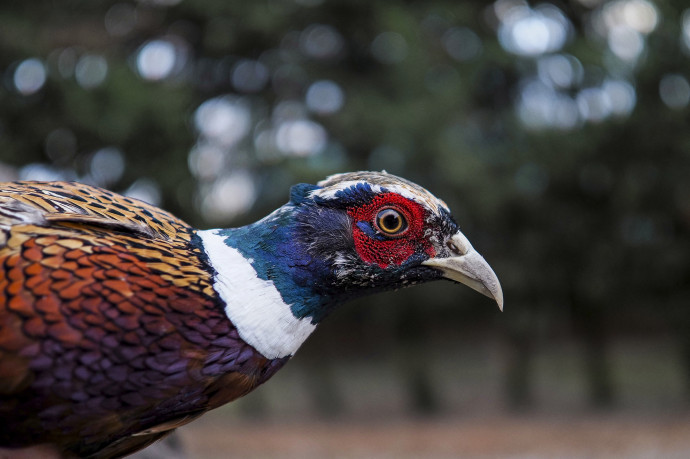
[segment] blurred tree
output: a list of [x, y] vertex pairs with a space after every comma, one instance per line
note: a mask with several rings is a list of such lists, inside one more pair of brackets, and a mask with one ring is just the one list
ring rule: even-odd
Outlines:
[[[285, 201], [287, 186], [348, 169], [386, 169], [424, 184], [448, 200], [462, 226], [496, 268], [505, 286], [508, 311], [497, 320], [477, 304], [482, 300], [468, 295], [462, 308], [455, 307], [452, 293], [438, 299], [444, 317], [469, 329], [498, 320], [505, 326], [510, 363], [506, 384], [509, 401], [516, 407], [530, 405], [531, 361], [539, 341], [560, 333], [573, 334], [582, 344], [591, 402], [598, 405], [614, 403], [616, 390], [610, 368], [607, 344], [612, 333], [675, 331], [686, 356], [690, 356], [690, 253], [687, 236], [690, 225], [690, 131], [690, 12], [683, 1], [599, 0], [529, 3], [518, 0], [487, 2], [379, 2], [324, 0], [261, 0], [250, 2], [208, 0], [74, 1], [63, 3], [41, 0], [28, 3], [6, 2], [0, 8], [0, 177], [10, 179], [80, 179], [158, 203], [198, 226], [244, 224]], [[411, 406], [422, 412], [441, 405], [424, 364], [427, 330], [437, 325], [417, 308], [428, 301], [423, 290], [395, 298], [383, 336], [404, 341], [417, 351], [409, 369]], [[374, 318], [371, 312], [356, 308], [341, 314], [340, 327], [358, 327]], [[338, 400], [331, 371], [322, 367], [322, 399]], [[686, 358], [688, 385], [690, 394], [690, 358]], [[341, 346], [358, 348], [356, 339]]]

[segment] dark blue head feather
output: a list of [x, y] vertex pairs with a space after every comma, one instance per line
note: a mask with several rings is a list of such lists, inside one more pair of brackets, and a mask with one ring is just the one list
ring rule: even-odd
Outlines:
[[[227, 245], [238, 249], [246, 259], [250, 260], [259, 277], [272, 282], [297, 318], [311, 317], [313, 323], [318, 323], [339, 304], [353, 297], [374, 291], [399, 287], [411, 283], [439, 278], [438, 271], [419, 266], [423, 257], [414, 256], [401, 266], [384, 269], [376, 265], [363, 264], [355, 249], [350, 218], [347, 213], [347, 208], [369, 202], [377, 194], [368, 183], [360, 183], [335, 193], [333, 198], [325, 199], [312, 192], [321, 188], [307, 183], [292, 186], [289, 202], [272, 214], [260, 221], [245, 227], [221, 230]], [[370, 225], [366, 232], [378, 237]]]
[[314, 185], [305, 183], [301, 183], [295, 185], [291, 187], [290, 192], [290, 203], [296, 205], [300, 205], [313, 199], [309, 196], [312, 191], [320, 189], [321, 187]]
[[[358, 205], [362, 205], [370, 202], [377, 193], [372, 188], [370, 184], [365, 182], [361, 182], [338, 191], [335, 193], [333, 198], [327, 199], [317, 196], [314, 199], [317, 204], [328, 207], [346, 208]], [[387, 192], [386, 188], [381, 188], [381, 192]]]

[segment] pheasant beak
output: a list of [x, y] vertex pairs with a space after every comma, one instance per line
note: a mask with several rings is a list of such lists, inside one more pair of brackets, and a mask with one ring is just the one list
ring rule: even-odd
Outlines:
[[425, 261], [421, 264], [441, 270], [445, 278], [464, 284], [473, 289], [496, 301], [500, 310], [503, 311], [503, 295], [499, 280], [490, 266], [480, 254], [474, 250], [471, 244], [463, 234], [459, 232], [446, 240], [446, 245], [454, 255], [446, 257], [436, 257]]

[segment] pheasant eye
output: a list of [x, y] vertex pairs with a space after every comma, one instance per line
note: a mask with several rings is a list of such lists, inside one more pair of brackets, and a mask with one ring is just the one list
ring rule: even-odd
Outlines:
[[377, 226], [384, 234], [392, 236], [395, 235], [399, 235], [407, 229], [407, 222], [400, 212], [391, 208], [387, 208], [380, 211], [379, 212], [376, 217], [376, 222]]

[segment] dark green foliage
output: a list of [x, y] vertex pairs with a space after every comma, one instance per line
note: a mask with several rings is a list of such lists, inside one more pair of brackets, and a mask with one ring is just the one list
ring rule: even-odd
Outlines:
[[[588, 29], [593, 10], [577, 2], [556, 2], [573, 24], [572, 37], [562, 50], [581, 62], [584, 78], [562, 92], [574, 97], [583, 89], [600, 86], [609, 79], [625, 79], [634, 89], [636, 103], [631, 113], [594, 122], [583, 121], [568, 129], [527, 127], [516, 114], [524, 82], [537, 74], [537, 58], [514, 56], [501, 47], [485, 2], [254, 1], [188, 0], [166, 7], [149, 2], [121, 2], [136, 12], [137, 22], [125, 35], [109, 34], [103, 19], [116, 1], [6, 2], [0, 8], [0, 164], [19, 168], [29, 163], [42, 163], [88, 175], [91, 155], [101, 147], [116, 146], [126, 159], [126, 172], [108, 187], [123, 191], [142, 176], [152, 179], [162, 188], [162, 206], [198, 226], [244, 224], [285, 202], [290, 184], [316, 181], [333, 172], [371, 168], [384, 169], [424, 185], [448, 202], [463, 230], [495, 268], [504, 285], [507, 311], [497, 319], [483, 298], [448, 288], [420, 288], [384, 301], [419, 303], [441, 309], [422, 316], [420, 327], [434, 327], [447, 318], [469, 328], [502, 325], [515, 358], [509, 372], [509, 398], [516, 407], [529, 400], [529, 355], [537, 344], [566, 332], [583, 342], [593, 402], [611, 404], [616, 393], [607, 374], [606, 338], [616, 332], [690, 334], [690, 108], [669, 108], [660, 99], [660, 81], [670, 73], [690, 78], [690, 53], [680, 43], [683, 1], [656, 3], [659, 26], [645, 37], [645, 48], [635, 65], [611, 64], [611, 50]], [[305, 117], [324, 126], [330, 139], [321, 153], [306, 157], [262, 152], [252, 139], [254, 129], [226, 155], [221, 170], [248, 170], [260, 196], [251, 210], [208, 222], [199, 205], [213, 183], [189, 172], [188, 155], [198, 139], [193, 116], [199, 105], [214, 96], [239, 95], [250, 107], [253, 126], [270, 124], [273, 109], [283, 101], [302, 101], [311, 82], [324, 79], [335, 81], [345, 93], [345, 105], [334, 114], [307, 113]], [[176, 75], [162, 81], [145, 81], [135, 72], [137, 49], [148, 40], [173, 35], [186, 44], [189, 64]], [[88, 89], [58, 71], [61, 50], [105, 56], [109, 70], [104, 83]], [[39, 92], [25, 96], [14, 90], [12, 78], [17, 65], [27, 58], [40, 58], [48, 68], [47, 82]], [[261, 59], [271, 76], [259, 89], [242, 93], [228, 76], [240, 59]], [[464, 60], [453, 59], [444, 47], [444, 37], [453, 27], [468, 27], [481, 39], [481, 52]], [[333, 28], [340, 43], [330, 55], [305, 51], [305, 33], [319, 23]], [[46, 154], [46, 137], [58, 128], [71, 131], [77, 144], [66, 157], [52, 158]], [[423, 381], [410, 383], [420, 409], [432, 409], [437, 403]], [[382, 32], [395, 32], [387, 54], [377, 58], [374, 43]], [[357, 327], [363, 311], [341, 312], [340, 327]], [[392, 316], [407, 309], [392, 307], [385, 310]], [[686, 355], [690, 355], [687, 337], [681, 339]], [[404, 50], [394, 49], [402, 37]]]

